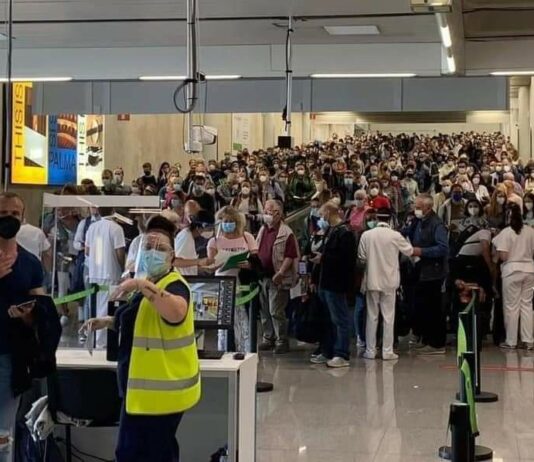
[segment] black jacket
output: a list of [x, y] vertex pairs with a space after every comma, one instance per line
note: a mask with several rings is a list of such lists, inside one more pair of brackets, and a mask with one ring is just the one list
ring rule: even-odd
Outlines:
[[13, 319], [9, 328], [10, 336], [12, 364], [12, 388], [16, 397], [31, 387], [32, 379], [37, 378], [43, 378], [56, 371], [56, 360], [55, 355], [60, 339], [62, 330], [57, 310], [52, 299], [47, 296], [30, 296], [29, 300], [35, 299], [36, 303], [33, 310], [34, 322], [31, 327], [26, 325], [19, 319]]
[[322, 289], [340, 293], [348, 293], [354, 282], [357, 253], [356, 239], [353, 233], [344, 222], [329, 230], [326, 242], [324, 246], [320, 267], [319, 288]]

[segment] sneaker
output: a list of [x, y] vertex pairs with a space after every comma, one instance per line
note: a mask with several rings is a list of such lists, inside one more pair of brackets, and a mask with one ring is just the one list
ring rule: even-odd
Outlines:
[[272, 351], [274, 348], [274, 343], [266, 341], [262, 341], [258, 346], [258, 351]]
[[416, 354], [421, 355], [442, 355], [446, 354], [446, 350], [443, 346], [443, 348], [435, 348], [428, 345], [423, 347], [416, 350]]
[[333, 368], [338, 368], [349, 367], [351, 363], [347, 360], [343, 358], [339, 357], [334, 357], [334, 358], [330, 360], [326, 363], [328, 367]]
[[526, 342], [524, 344], [524, 348], [528, 351], [533, 351], [534, 349], [534, 343], [530, 343]]
[[513, 350], [517, 349], [517, 346], [513, 346], [506, 343], [507, 342], [503, 342], [498, 346], [502, 349], [509, 350]]
[[327, 358], [321, 354], [317, 355], [310, 358], [310, 362], [314, 364], [325, 364], [329, 361], [328, 358]]
[[365, 359], [372, 360], [376, 359], [376, 354], [368, 351], [365, 351], [362, 356]]
[[274, 349], [274, 354], [284, 354], [289, 353], [289, 345], [287, 344], [279, 344], [281, 345], [276, 345]]
[[382, 354], [382, 358], [384, 361], [397, 360], [399, 359], [399, 356], [397, 354], [393, 353], [384, 353], [386, 354]]
[[421, 342], [419, 342], [417, 343], [411, 344], [410, 347], [411, 349], [416, 351], [425, 348], [426, 346], [428, 346]]
[[358, 349], [362, 349], [366, 347], [366, 343], [358, 336], [357, 340], [356, 345]]

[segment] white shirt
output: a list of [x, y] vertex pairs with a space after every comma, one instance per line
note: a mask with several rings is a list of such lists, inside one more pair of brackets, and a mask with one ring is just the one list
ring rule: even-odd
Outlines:
[[123, 270], [117, 259], [116, 250], [126, 247], [124, 232], [121, 226], [109, 219], [103, 219], [92, 224], [89, 228], [86, 237], [86, 246], [89, 250], [88, 258], [89, 277], [90, 283], [117, 282], [120, 280]]
[[486, 186], [484, 185], [479, 185], [477, 190], [475, 191], [475, 195], [477, 199], [480, 202], [489, 201], [490, 199], [490, 195], [488, 190]]
[[[194, 260], [199, 258], [198, 254], [196, 250], [195, 241], [190, 229], [189, 228], [185, 228], [176, 235], [175, 242], [175, 257], [190, 260]], [[192, 266], [188, 267], [177, 268], [182, 275], [194, 276], [198, 275], [198, 266]]]
[[493, 243], [497, 251], [508, 252], [508, 257], [507, 261], [501, 264], [502, 277], [506, 277], [515, 272], [519, 272], [534, 273], [534, 229], [524, 225], [519, 235], [510, 227], [505, 228], [493, 239]]
[[483, 251], [482, 242], [483, 241], [491, 242], [491, 231], [485, 229], [481, 229], [469, 237], [459, 251], [459, 255], [468, 256], [481, 256]]
[[16, 236], [17, 243], [26, 250], [36, 256], [40, 260], [43, 253], [47, 251], [52, 247], [45, 234], [41, 229], [30, 224], [25, 223], [21, 227]]
[[376, 228], [367, 231], [362, 234], [359, 245], [358, 254], [359, 259], [366, 261], [365, 280], [365, 286], [366, 290], [377, 291], [389, 291], [396, 290], [400, 284], [399, 257], [399, 252], [410, 257], [413, 253], [413, 247], [400, 233], [391, 229], [386, 223], [379, 223]]
[[86, 221], [89, 220], [93, 223], [100, 220], [100, 217], [96, 218], [96, 217], [89, 216], [79, 222], [74, 238], [73, 246], [76, 250], [80, 251], [84, 249], [85, 245], [85, 238], [84, 233]]

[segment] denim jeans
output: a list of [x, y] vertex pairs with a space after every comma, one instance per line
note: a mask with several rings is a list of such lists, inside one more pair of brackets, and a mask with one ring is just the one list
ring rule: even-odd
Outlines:
[[350, 360], [350, 320], [348, 307], [345, 293], [341, 293], [320, 289], [319, 294], [322, 303], [327, 307], [331, 322], [331, 326], [325, 329], [325, 334], [321, 342], [321, 346], [322, 354], [328, 358], [339, 357]]
[[356, 295], [355, 307], [354, 318], [355, 330], [356, 338], [360, 338], [365, 344], [366, 338], [366, 304], [364, 295], [359, 292]]
[[[14, 397], [13, 395], [11, 383], [11, 372], [12, 368], [11, 363], [11, 356], [3, 353], [0, 357], [0, 436], [5, 436], [4, 431], [7, 431], [10, 435], [14, 436], [14, 432], [16, 420], [16, 415], [18, 407], [19, 399]], [[12, 462], [13, 458], [13, 452], [10, 448], [6, 453], [6, 451], [0, 452], [0, 462]]]

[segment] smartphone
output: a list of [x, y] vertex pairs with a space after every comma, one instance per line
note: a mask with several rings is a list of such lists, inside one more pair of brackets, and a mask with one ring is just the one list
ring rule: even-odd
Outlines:
[[298, 267], [298, 272], [300, 275], [304, 275], [307, 274], [307, 263], [304, 261], [300, 261]]

